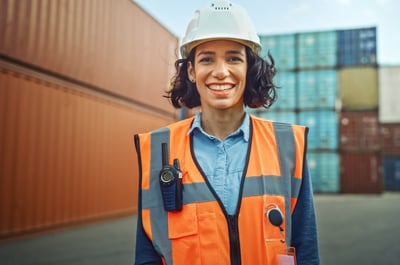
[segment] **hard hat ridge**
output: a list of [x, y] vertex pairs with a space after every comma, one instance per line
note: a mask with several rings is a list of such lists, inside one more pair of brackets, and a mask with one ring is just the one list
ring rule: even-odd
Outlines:
[[185, 59], [193, 48], [207, 41], [217, 39], [229, 39], [243, 44], [252, 49], [258, 55], [261, 49], [260, 40], [252, 23], [244, 8], [229, 1], [225, 0], [215, 0], [212, 2], [196, 10], [187, 28], [185, 36], [183, 37], [180, 49], [182, 57]]

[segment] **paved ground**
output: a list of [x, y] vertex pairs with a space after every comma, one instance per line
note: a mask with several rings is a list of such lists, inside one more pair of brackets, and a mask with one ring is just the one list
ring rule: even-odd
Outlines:
[[[318, 219], [321, 265], [400, 265], [400, 246], [398, 242], [400, 237], [400, 193], [386, 193], [382, 195], [315, 195]], [[4, 243], [0, 245], [0, 265], [114, 265], [133, 264], [134, 232], [136, 217], [126, 217], [116, 220], [93, 224], [26, 239]]]

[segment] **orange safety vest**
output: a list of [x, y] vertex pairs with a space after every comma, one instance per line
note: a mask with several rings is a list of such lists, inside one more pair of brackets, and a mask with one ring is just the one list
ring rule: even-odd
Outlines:
[[[295, 207], [301, 184], [307, 131], [307, 127], [267, 121], [251, 115], [250, 139], [243, 176], [240, 187], [239, 212], [234, 215], [228, 215], [220, 201], [212, 190], [206, 176], [203, 176], [194, 159], [192, 139], [188, 132], [194, 118], [186, 119], [149, 133], [135, 135], [135, 142], [139, 161], [142, 223], [145, 232], [161, 257], [164, 264], [183, 265], [218, 264], [222, 265], [235, 264], [251, 265], [260, 264], [277, 265], [277, 254], [284, 254], [291, 241], [291, 215]], [[183, 206], [181, 211], [175, 212], [164, 211], [159, 181], [159, 173], [162, 166], [161, 143], [169, 143], [169, 164], [175, 158], [179, 158], [183, 185]], [[284, 215], [283, 230], [271, 224], [266, 217], [266, 210], [278, 206]]]

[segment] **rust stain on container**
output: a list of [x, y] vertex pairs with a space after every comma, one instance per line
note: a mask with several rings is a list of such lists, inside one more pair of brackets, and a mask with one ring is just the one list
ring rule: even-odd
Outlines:
[[52, 1], [48, 0], [34, 1], [25, 1], [5, 0], [0, 2], [0, 31], [2, 40], [0, 44], [0, 54], [13, 59], [42, 68], [61, 75], [93, 85], [107, 91], [174, 113], [174, 109], [162, 96], [167, 86], [168, 81], [174, 71], [174, 63], [178, 54], [178, 38], [155, 20], [134, 2], [127, 0], [114, 1], [104, 0], [66, 0]]
[[169, 124], [173, 119], [151, 113], [138, 107], [123, 104], [111, 98], [84, 92], [84, 87], [79, 90], [65, 82], [55, 82], [54, 78], [48, 78], [44, 75], [38, 76], [5, 68], [0, 65], [0, 239], [79, 222], [136, 212], [138, 175], [137, 160], [133, 142], [133, 135], [138, 132], [151, 130]]
[[375, 194], [383, 192], [383, 181], [382, 172], [381, 157], [378, 152], [341, 152], [340, 156], [341, 164], [341, 176], [340, 180], [341, 190], [342, 193], [356, 193]]

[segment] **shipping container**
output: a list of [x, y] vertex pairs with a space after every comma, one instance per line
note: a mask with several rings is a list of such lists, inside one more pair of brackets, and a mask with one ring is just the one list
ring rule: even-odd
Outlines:
[[306, 32], [297, 34], [297, 66], [299, 69], [318, 68], [326, 67], [329, 68], [335, 68], [337, 63], [336, 56], [337, 58], [337, 35], [336, 31], [323, 31], [319, 32]]
[[340, 96], [341, 106], [343, 110], [369, 110], [378, 108], [379, 99], [379, 95], [378, 72], [376, 67], [346, 67], [338, 70], [338, 88]]
[[0, 239], [51, 229], [57, 227], [73, 225], [78, 223], [135, 213], [137, 209], [138, 170], [136, 153], [134, 149], [133, 138], [134, 134], [166, 125], [174, 120], [171, 115], [165, 115], [108, 96], [70, 82], [49, 76], [18, 66], [11, 66], [0, 61]]
[[292, 111], [272, 111], [267, 110], [263, 111], [260, 111], [254, 115], [265, 119], [274, 121], [278, 122], [289, 123], [293, 124], [297, 123], [297, 116], [296, 112]]
[[381, 156], [379, 152], [347, 152], [340, 152], [340, 163], [341, 167], [340, 176], [340, 190], [342, 193], [375, 194], [379, 194], [383, 192], [383, 184]]
[[340, 136], [340, 150], [347, 150], [360, 151], [365, 150], [374, 151], [372, 150], [378, 151], [381, 149], [382, 141], [380, 126], [378, 119], [378, 111], [374, 110], [369, 111], [344, 111], [340, 113], [340, 122], [339, 126]]
[[400, 66], [380, 66], [378, 72], [379, 70], [379, 119], [381, 123], [400, 123], [400, 106], [399, 102], [400, 96]]
[[386, 123], [381, 125], [382, 145], [381, 149], [383, 154], [392, 155], [400, 155], [400, 123]]
[[260, 41], [262, 45], [261, 57], [268, 58], [268, 52], [270, 52], [275, 62], [276, 67], [279, 71], [286, 70], [284, 71], [290, 70], [294, 70], [296, 66], [296, 39], [295, 34], [283, 34], [279, 35], [260, 35]]
[[330, 109], [332, 110], [336, 108], [337, 92], [337, 75], [335, 70], [314, 70], [310, 71], [300, 71], [297, 73], [298, 79], [298, 85], [296, 91], [298, 98], [298, 107], [300, 110], [319, 109]]
[[298, 106], [300, 110], [315, 109], [318, 107], [318, 79], [316, 71], [301, 71], [297, 73], [298, 79], [298, 85], [297, 89], [298, 101]]
[[383, 156], [384, 176], [384, 189], [387, 191], [400, 191], [400, 155], [396, 156]]
[[319, 193], [317, 192], [330, 193], [338, 193], [340, 188], [340, 176], [339, 172], [340, 168], [339, 161], [339, 156], [337, 152], [311, 152], [313, 151], [307, 153], [307, 160], [309, 168], [313, 186], [313, 191]]
[[355, 66], [360, 65], [377, 65], [377, 36], [376, 27], [370, 27], [368, 28], [352, 29], [338, 30], [337, 34], [338, 64], [339, 67]]
[[117, 1], [101, 0], [18, 1], [12, 0], [0, 1], [0, 30], [1, 34], [0, 49], [0, 56], [25, 64], [68, 78], [92, 85], [98, 89], [112, 94], [116, 94], [134, 101], [174, 113], [174, 109], [162, 96], [168, 84], [168, 80], [174, 71], [174, 62], [177, 57], [179, 39], [142, 9], [134, 1], [126, 0]]
[[330, 150], [334, 150], [338, 148], [338, 119], [336, 111], [322, 110], [318, 111], [302, 111], [298, 113], [298, 122], [300, 125], [304, 125], [309, 128], [308, 139], [308, 150], [321, 150], [325, 149]]
[[271, 106], [271, 110], [275, 110], [294, 111], [296, 108], [296, 97], [297, 99], [296, 90], [296, 73], [287, 71], [288, 72], [278, 72], [275, 78], [274, 82], [277, 87], [278, 85], [277, 92], [278, 98], [276, 102]]

